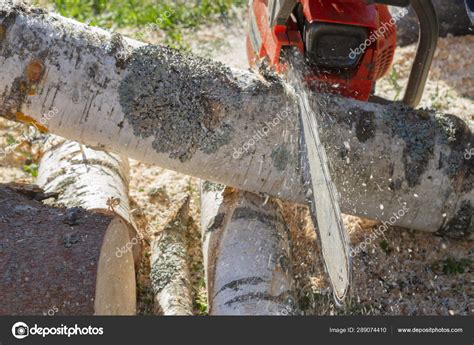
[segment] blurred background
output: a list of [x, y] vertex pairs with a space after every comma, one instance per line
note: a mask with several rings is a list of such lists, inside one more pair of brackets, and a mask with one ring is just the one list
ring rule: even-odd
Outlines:
[[[184, 38], [185, 33], [198, 28], [203, 25], [211, 25], [234, 18], [247, 4], [247, 0], [174, 0], [159, 1], [155, 0], [36, 0], [34, 4], [54, 10], [67, 17], [74, 18], [82, 22], [87, 22], [91, 25], [113, 30], [128, 28], [131, 37], [140, 38], [139, 30], [144, 28], [149, 24], [156, 24], [154, 32], [148, 34], [153, 41], [160, 41], [181, 49], [189, 47]], [[172, 12], [172, 16], [165, 12]]]

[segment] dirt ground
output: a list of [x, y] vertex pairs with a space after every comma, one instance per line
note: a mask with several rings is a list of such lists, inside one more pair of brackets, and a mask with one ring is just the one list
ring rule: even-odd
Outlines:
[[[353, 287], [348, 304], [343, 308], [337, 308], [332, 301], [328, 285], [317, 250], [314, 231], [306, 208], [284, 203], [284, 212], [291, 231], [293, 266], [300, 305], [305, 315], [360, 314], [406, 315], [474, 315], [474, 247], [472, 242], [445, 238], [395, 227], [389, 229], [382, 238], [378, 238], [353, 259], [354, 266]], [[195, 301], [195, 314], [206, 314], [207, 310], [200, 243], [199, 180], [194, 178], [131, 160], [131, 176], [130, 191], [133, 213], [143, 233], [147, 224], [153, 225], [154, 232], [162, 229], [174, 212], [174, 201], [180, 200], [184, 194], [191, 194], [191, 219], [189, 223], [189, 257]], [[429, 81], [421, 106], [433, 108], [462, 117], [474, 128], [474, 66], [472, 60], [474, 53], [474, 36], [441, 38]], [[216, 59], [236, 67], [247, 68], [244, 39], [246, 24], [243, 15], [239, 12], [237, 20], [188, 34], [193, 52]], [[0, 162], [0, 182], [19, 181], [34, 182], [34, 166], [41, 148], [41, 137], [30, 137]], [[392, 70], [377, 86], [377, 94], [390, 99], [401, 99], [415, 50], [413, 45], [398, 49]], [[142, 266], [139, 273], [139, 314], [153, 314], [153, 300], [150, 283], [147, 277], [149, 272], [149, 244], [152, 232], [145, 235], [145, 248]], [[351, 216], [343, 216], [353, 246], [359, 245], [378, 224], [374, 222]], [[4, 147], [11, 138], [17, 138], [27, 131], [27, 127], [0, 119], [0, 147]]]

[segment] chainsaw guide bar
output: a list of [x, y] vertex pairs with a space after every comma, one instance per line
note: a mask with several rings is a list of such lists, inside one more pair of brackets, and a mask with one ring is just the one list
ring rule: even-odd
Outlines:
[[312, 220], [316, 230], [321, 252], [326, 270], [329, 277], [336, 303], [341, 306], [349, 291], [351, 283], [351, 261], [349, 253], [349, 245], [339, 206], [339, 196], [330, 174], [326, 151], [320, 140], [318, 120], [318, 115], [309, 104], [307, 88], [303, 81], [303, 68], [298, 68], [298, 63], [289, 62], [287, 74], [288, 82], [293, 90], [289, 90], [296, 96], [298, 101], [302, 131], [302, 150], [301, 154], [304, 183], [306, 187], [306, 196], [310, 206]]

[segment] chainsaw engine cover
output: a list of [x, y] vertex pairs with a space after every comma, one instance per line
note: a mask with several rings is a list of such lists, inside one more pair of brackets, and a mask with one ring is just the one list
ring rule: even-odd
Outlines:
[[305, 25], [305, 55], [314, 66], [331, 69], [347, 69], [354, 68], [359, 62], [361, 55], [351, 54], [351, 51], [356, 49], [360, 45], [367, 39], [367, 30], [361, 27], [320, 22], [315, 22]]
[[[309, 67], [304, 75], [308, 87], [360, 100], [367, 101], [374, 87], [374, 82], [384, 76], [390, 68], [396, 45], [396, 26], [391, 23], [394, 21], [386, 5], [378, 4], [372, 0], [251, 0], [249, 8], [249, 29], [247, 39], [247, 53], [250, 66], [266, 65], [279, 73], [285, 73], [287, 67], [281, 51], [291, 48], [303, 54]], [[392, 0], [391, 3], [403, 4], [403, 1]]]

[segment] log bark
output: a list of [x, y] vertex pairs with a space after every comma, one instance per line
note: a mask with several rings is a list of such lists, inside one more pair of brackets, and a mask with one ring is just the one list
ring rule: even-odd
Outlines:
[[204, 182], [201, 187], [201, 221], [204, 262], [208, 295], [209, 311], [210, 315], [297, 315], [299, 311], [295, 297], [291, 263], [289, 233], [277, 203], [273, 200], [267, 200], [255, 194], [237, 191], [220, 185]]
[[193, 315], [193, 303], [189, 269], [187, 258], [187, 247], [186, 234], [190, 199], [187, 195], [183, 200], [176, 213], [168, 224], [156, 236], [153, 240], [151, 246], [151, 271], [150, 276], [155, 294], [155, 301], [160, 308], [163, 315], [173, 316], [174, 315]]
[[[305, 203], [305, 189], [300, 166], [300, 134], [299, 113], [295, 97], [281, 81], [263, 81], [259, 76], [159, 46], [149, 46], [39, 10], [5, 2], [0, 6], [1, 36], [0, 60], [3, 66], [0, 76], [0, 113], [7, 118], [42, 123], [44, 114], [56, 106], [59, 114], [50, 119], [45, 127], [52, 132], [101, 150], [110, 150], [141, 161], [252, 192], [265, 193], [279, 198]], [[320, 123], [325, 132], [321, 137], [331, 163], [331, 172], [341, 197], [341, 210], [346, 213], [389, 222], [404, 205], [412, 211], [396, 221], [398, 226], [434, 232], [451, 233], [461, 236], [472, 236], [474, 229], [472, 211], [474, 203], [473, 180], [474, 160], [464, 160], [465, 149], [474, 147], [473, 133], [464, 122], [453, 116], [437, 114], [427, 110], [411, 110], [397, 104], [382, 105], [311, 93], [308, 97], [320, 116]]]
[[130, 216], [128, 193], [128, 160], [112, 154], [83, 147], [77, 143], [54, 136], [50, 136], [44, 147], [44, 154], [40, 162], [37, 181], [38, 185], [48, 193], [58, 193], [58, 198], [50, 203], [57, 207], [65, 207], [71, 210], [83, 209], [89, 211], [110, 216], [111, 220], [107, 227], [103, 240], [97, 265], [95, 296], [94, 301], [94, 313], [98, 315], [131, 315], [136, 313], [136, 288], [134, 255], [139, 256], [140, 246], [136, 231]]

